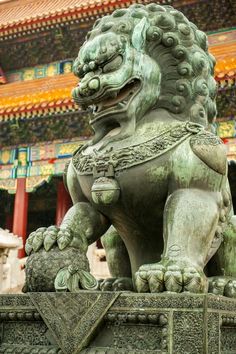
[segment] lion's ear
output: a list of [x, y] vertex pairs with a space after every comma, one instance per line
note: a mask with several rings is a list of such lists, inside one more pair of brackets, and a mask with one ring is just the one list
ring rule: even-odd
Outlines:
[[144, 17], [135, 27], [133, 31], [132, 38], [132, 44], [135, 49], [139, 51], [143, 50], [145, 46], [146, 38], [146, 34], [147, 30], [149, 27], [149, 23], [146, 17]]

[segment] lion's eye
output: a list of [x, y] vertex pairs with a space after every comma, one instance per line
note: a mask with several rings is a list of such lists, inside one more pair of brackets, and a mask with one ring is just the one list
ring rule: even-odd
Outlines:
[[111, 61], [105, 65], [103, 67], [103, 72], [105, 73], [113, 71], [118, 69], [121, 65], [123, 61], [123, 59], [121, 55], [119, 55]]

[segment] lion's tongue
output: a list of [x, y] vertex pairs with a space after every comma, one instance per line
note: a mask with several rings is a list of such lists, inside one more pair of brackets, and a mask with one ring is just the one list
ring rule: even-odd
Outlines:
[[103, 103], [99, 104], [99, 111], [100, 109], [101, 111], [100, 106], [105, 107], [109, 107], [114, 106], [118, 103], [126, 99], [130, 92], [130, 88], [124, 88], [118, 93], [116, 97], [110, 97], [103, 101], [101, 102]]

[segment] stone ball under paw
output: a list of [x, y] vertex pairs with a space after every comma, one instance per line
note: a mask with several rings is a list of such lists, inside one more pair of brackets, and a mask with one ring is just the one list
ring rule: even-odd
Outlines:
[[26, 281], [25, 285], [23, 289], [24, 292], [51, 292], [55, 291], [54, 285], [54, 281], [59, 270], [64, 267], [71, 265], [75, 265], [79, 268], [89, 272], [89, 265], [88, 260], [85, 253], [82, 252], [75, 248], [68, 248], [61, 251], [58, 247], [54, 247], [48, 252], [43, 249], [35, 253], [32, 253], [28, 258], [26, 264]]

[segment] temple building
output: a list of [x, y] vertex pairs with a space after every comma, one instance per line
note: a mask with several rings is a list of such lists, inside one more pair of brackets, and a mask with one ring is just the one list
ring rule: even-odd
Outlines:
[[[59, 225], [65, 213], [71, 204], [70, 198], [64, 187], [62, 179], [63, 171], [74, 150], [90, 138], [92, 132], [89, 126], [89, 115], [74, 103], [71, 97], [71, 89], [77, 85], [78, 80], [72, 73], [72, 64], [85, 37], [96, 19], [117, 9], [135, 3], [145, 4], [156, 1], [142, 0], [19, 0], [0, 0], [0, 227], [22, 237], [24, 244], [28, 234], [39, 227], [55, 224]], [[219, 90], [217, 99], [218, 117], [215, 125], [218, 135], [224, 140], [229, 160], [236, 160], [236, 21], [236, 0], [160, 0], [160, 4], [173, 6], [180, 10], [202, 30], [208, 34], [210, 52], [216, 57], [215, 77]], [[19, 252], [19, 257], [26, 256], [22, 248]], [[233, 192], [236, 197], [236, 187]]]

